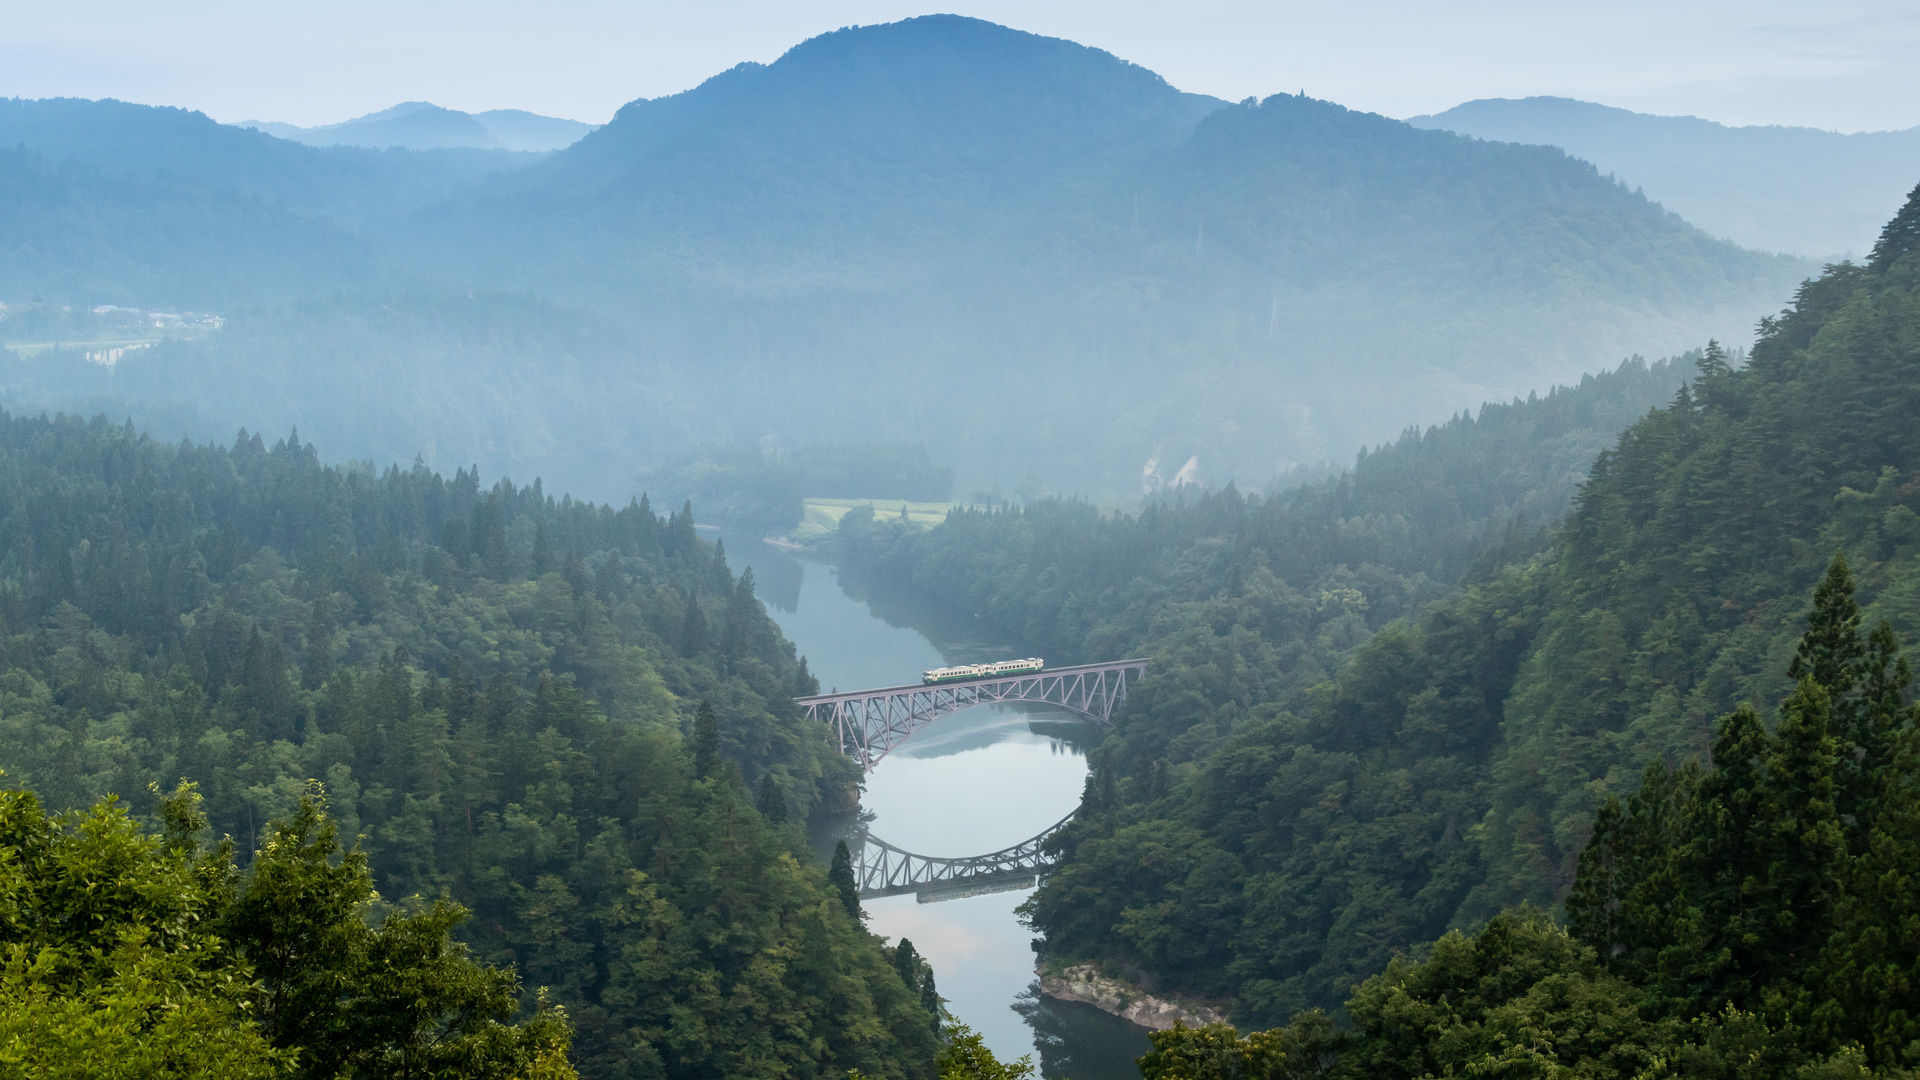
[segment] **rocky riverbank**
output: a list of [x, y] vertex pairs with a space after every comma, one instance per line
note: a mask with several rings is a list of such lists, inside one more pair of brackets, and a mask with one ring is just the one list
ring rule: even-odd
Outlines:
[[1043, 995], [1060, 1000], [1085, 1003], [1145, 1028], [1156, 1030], [1171, 1028], [1176, 1021], [1192, 1026], [1226, 1022], [1226, 1016], [1217, 1010], [1195, 1004], [1175, 1001], [1147, 993], [1123, 981], [1100, 974], [1092, 965], [1076, 965], [1054, 971], [1040, 970], [1040, 990]]

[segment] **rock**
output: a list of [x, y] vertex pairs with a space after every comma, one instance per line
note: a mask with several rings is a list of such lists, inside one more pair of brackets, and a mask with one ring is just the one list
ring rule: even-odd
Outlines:
[[1169, 1029], [1178, 1021], [1190, 1027], [1226, 1022], [1226, 1016], [1218, 1010], [1190, 1003], [1178, 1002], [1147, 993], [1120, 980], [1104, 976], [1092, 965], [1075, 965], [1054, 973], [1040, 972], [1040, 993], [1052, 998], [1088, 1004], [1142, 1027], [1154, 1030]]

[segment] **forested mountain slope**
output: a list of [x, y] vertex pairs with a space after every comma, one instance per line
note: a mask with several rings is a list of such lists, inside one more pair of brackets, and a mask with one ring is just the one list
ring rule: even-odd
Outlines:
[[[1909, 436], [1920, 390], [1920, 196], [1917, 189], [1864, 265], [1837, 266], [1800, 289], [1790, 309], [1766, 321], [1748, 366], [1734, 371], [1717, 350], [1700, 356], [1698, 379], [1603, 453], [1547, 548], [1475, 574], [1444, 601], [1375, 635], [1333, 680], [1297, 660], [1320, 641], [1309, 613], [1368, 597], [1330, 589], [1298, 598], [1255, 571], [1233, 573], [1236, 533], [1190, 544], [1167, 572], [1110, 592], [1057, 598], [1104, 651], [1153, 652], [1171, 677], [1145, 682], [1126, 710], [1064, 846], [1068, 860], [1033, 899], [1032, 914], [1059, 956], [1097, 959], [1163, 985], [1226, 999], [1242, 1021], [1276, 1020], [1305, 1005], [1337, 1003], [1358, 975], [1381, 968], [1392, 953], [1525, 898], [1548, 903], [1567, 888], [1594, 811], [1608, 792], [1624, 790], [1650, 758], [1704, 752], [1714, 718], [1741, 701], [1782, 697], [1806, 596], [1834, 550], [1847, 550], [1874, 608], [1910, 641], [1919, 629], [1920, 449]], [[1047, 586], [1100, 549], [1063, 528], [1035, 547], [1027, 569], [975, 563]], [[991, 552], [1028, 526], [1009, 515], [946, 526], [918, 542], [931, 554], [969, 528], [962, 550]], [[1114, 533], [1195, 528], [1172, 512], [1112, 528]], [[1188, 514], [1217, 514], [1233, 502], [1216, 496]], [[1184, 603], [1154, 602], [1173, 589], [1187, 593]]]
[[[607, 125], [539, 163], [482, 177], [500, 158], [301, 146], [179, 112], [106, 103], [16, 102], [0, 107], [0, 145], [25, 145], [31, 169], [92, 170], [0, 223], [8, 292], [86, 308], [102, 303], [244, 314], [268, 334], [206, 343], [214, 358], [133, 357], [161, 387], [219, 368], [236, 404], [220, 425], [297, 423], [350, 455], [426, 452], [437, 468], [496, 461], [517, 475], [567, 475], [623, 500], [637, 471], [665, 461], [648, 433], [698, 430], [705, 445], [940, 441], [965, 488], [1013, 485], [1033, 471], [1052, 490], [1138, 494], [1147, 462], [1188, 462], [1207, 483], [1262, 483], [1300, 463], [1337, 459], [1404, 426], [1598, 370], [1637, 350], [1669, 350], [1713, 336], [1735, 341], [1809, 266], [1719, 242], [1558, 151], [1476, 141], [1289, 95], [1231, 105], [1181, 92], [1151, 72], [1094, 49], [959, 17], [938, 16], [822, 34], [768, 65], [744, 64], [674, 97], [632, 103]], [[445, 307], [503, 296], [481, 337], [457, 320], [382, 357], [402, 387], [370, 406], [347, 375], [366, 329], [359, 309], [395, 308], [430, 329]], [[520, 425], [578, 433], [611, 482], [585, 478], [562, 448], [531, 440], [500, 459], [498, 429]], [[440, 379], [440, 370], [497, 365], [513, 342], [507, 383], [536, 383], [559, 369], [556, 393], [503, 404], [476, 380]], [[156, 397], [116, 391], [115, 411], [177, 410], [184, 391]], [[593, 331], [593, 349], [551, 329], [543, 304]], [[609, 401], [611, 418], [577, 404]]]
[[1710, 758], [1673, 765], [1655, 758], [1627, 799], [1609, 798], [1597, 812], [1561, 925], [1537, 906], [1501, 912], [1471, 936], [1453, 930], [1415, 958], [1400, 956], [1359, 986], [1345, 1004], [1351, 1027], [1335, 1027], [1319, 1009], [1302, 1014], [1285, 1028], [1240, 1037], [1225, 1025], [1156, 1032], [1154, 1050], [1139, 1060], [1143, 1080], [1393, 1080], [1462, 1075], [1575, 1076], [1597, 1080], [1907, 1079], [1920, 1059], [1920, 989], [1911, 978], [1919, 945], [1910, 928], [1920, 892], [1920, 719], [1909, 656], [1887, 622], [1867, 629], [1846, 560], [1836, 557], [1814, 592], [1804, 634], [1784, 675], [1798, 681], [1770, 725], [1752, 702], [1715, 722]]
[[172, 309], [223, 310], [234, 304], [265, 301], [306, 289], [316, 280], [380, 279], [379, 264], [347, 229], [274, 205], [237, 197], [206, 182], [182, 177], [119, 175], [81, 161], [55, 162], [27, 149], [0, 149], [0, 180], [9, 196], [0, 202], [0, 293], [17, 301], [45, 296], [78, 308], [110, 303]]
[[[1439, 596], [1493, 550], [1530, 551], [1568, 506], [1589, 465], [1616, 434], [1668, 398], [1684, 380], [1686, 359], [1649, 364], [1637, 359], [1549, 394], [1483, 408], [1362, 453], [1351, 469], [1335, 478], [1261, 496], [1244, 496], [1233, 489], [1152, 500], [1139, 515], [1105, 515], [1083, 500], [1047, 500], [1012, 509], [959, 509], [931, 532], [903, 530], [888, 521], [851, 516], [843, 521], [834, 548], [849, 571], [891, 577], [960, 610], [988, 612], [997, 623], [1063, 661], [1108, 659], [1158, 636], [1227, 618], [1288, 649], [1246, 669], [1248, 677], [1273, 678], [1314, 656], [1306, 683], [1325, 677], [1339, 657], [1374, 631]], [[1220, 607], [1223, 591], [1258, 596], [1258, 611]], [[1178, 661], [1159, 672], [1159, 685], [1187, 677]]]
[[8, 194], [0, 218], [0, 303], [36, 297], [80, 307], [113, 304], [157, 309], [219, 311], [342, 288], [381, 289], [411, 279], [392, 265], [379, 228], [490, 174], [524, 165], [528, 156], [496, 151], [388, 152], [349, 148], [315, 149], [216, 123], [200, 113], [110, 101], [0, 99], [0, 183]]
[[233, 211], [242, 213], [250, 200], [349, 226], [388, 221], [446, 197], [459, 186], [537, 160], [536, 155], [480, 150], [393, 152], [353, 147], [321, 148], [301, 146], [254, 131], [218, 123], [195, 111], [105, 100], [0, 98], [0, 146], [27, 149], [53, 163], [84, 163], [111, 175], [145, 179], [159, 177], [196, 181], [240, 199]]
[[[1199, 457], [1203, 476], [1265, 480], [1276, 467], [1381, 437], [1424, 409], [1450, 410], [1577, 376], [1649, 342], [1736, 335], [1807, 267], [1725, 246], [1553, 150], [1480, 143], [1289, 95], [1231, 106], [1181, 93], [1151, 73], [1095, 50], [954, 16], [838, 31], [803, 43], [771, 65], [742, 65], [676, 97], [636, 103], [550, 162], [497, 181], [491, 195], [423, 225], [433, 262], [500, 285], [534, 287], [590, 305], [626, 304], [650, 350], [679, 364], [698, 358], [733, 387], [725, 414], [734, 438], [799, 437], [819, 414], [856, 417], [877, 439], [910, 439], [933, 425], [1003, 476], [1020, 476], [1035, 461], [1057, 462], [1063, 487], [1132, 488], [1146, 459]], [[1017, 385], [1017, 396], [953, 391]]]
[[1731, 127], [1698, 118], [1648, 115], [1562, 97], [1474, 100], [1435, 115], [1409, 118], [1409, 124], [1492, 140], [1556, 146], [1595, 165], [1712, 234], [1757, 250], [1784, 251], [1825, 259], [1861, 255], [1868, 250], [1885, 218], [1920, 172], [1920, 129], [1845, 134], [1808, 128], [1773, 126]]
[[345, 836], [362, 836], [376, 886], [389, 898], [449, 896], [475, 912], [464, 930], [482, 959], [515, 964], [528, 990], [546, 985], [571, 1016], [582, 1076], [790, 1075], [792, 1070], [930, 1076], [934, 1020], [807, 855], [796, 824], [823, 802], [846, 804], [856, 772], [790, 704], [815, 685], [754, 598], [749, 574], [735, 579], [718, 551], [695, 538], [690, 510], [661, 521], [644, 502], [616, 510], [472, 475], [328, 468], [296, 435], [270, 445], [243, 432], [230, 449], [157, 443], [107, 423], [0, 417], [0, 768], [60, 808], [115, 794], [142, 813], [181, 776], [198, 781], [213, 828], [254, 852], [319, 779]]

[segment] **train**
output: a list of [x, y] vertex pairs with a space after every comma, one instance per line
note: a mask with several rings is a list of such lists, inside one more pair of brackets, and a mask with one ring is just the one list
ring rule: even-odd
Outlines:
[[923, 672], [923, 685], [1038, 672], [1044, 668], [1044, 659], [1036, 657], [980, 664], [960, 665], [933, 669]]

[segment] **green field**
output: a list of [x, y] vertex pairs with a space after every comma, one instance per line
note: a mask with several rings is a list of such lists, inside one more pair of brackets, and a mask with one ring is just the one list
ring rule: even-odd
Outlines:
[[942, 522], [953, 502], [925, 502], [855, 498], [841, 499], [809, 498], [804, 500], [804, 513], [802, 521], [792, 532], [791, 539], [801, 542], [816, 539], [832, 533], [847, 512], [859, 506], [871, 506], [878, 518], [897, 519], [902, 506], [906, 507], [908, 520], [917, 527], [929, 528]]

